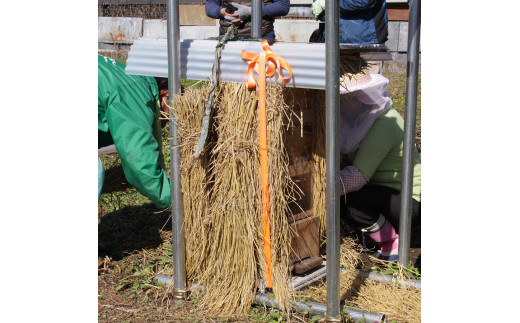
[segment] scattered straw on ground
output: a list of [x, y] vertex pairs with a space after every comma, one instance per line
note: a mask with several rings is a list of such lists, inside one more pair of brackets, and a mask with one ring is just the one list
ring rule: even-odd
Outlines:
[[[421, 304], [421, 291], [407, 287], [401, 287], [396, 284], [376, 282], [362, 277], [356, 269], [360, 263], [363, 250], [352, 238], [345, 238], [341, 244], [340, 255], [340, 265], [347, 270], [340, 274], [340, 299], [346, 303], [349, 307], [365, 311], [386, 314], [388, 321], [395, 320], [399, 322], [420, 322]], [[305, 298], [317, 302], [326, 303], [326, 282], [313, 286], [298, 292], [296, 296]], [[405, 269], [404, 269], [394, 277], [402, 282], [407, 279]], [[384, 262], [378, 261], [380, 265]]]

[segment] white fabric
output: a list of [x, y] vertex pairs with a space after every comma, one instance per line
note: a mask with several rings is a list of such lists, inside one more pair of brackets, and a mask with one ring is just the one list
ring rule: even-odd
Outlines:
[[340, 84], [340, 149], [341, 153], [346, 154], [355, 151], [359, 146], [362, 141], [379, 115], [391, 107], [392, 102], [386, 90], [389, 82], [389, 80], [379, 74], [370, 74], [371, 81], [364, 83], [359, 81], [357, 85], [352, 86], [345, 84]]

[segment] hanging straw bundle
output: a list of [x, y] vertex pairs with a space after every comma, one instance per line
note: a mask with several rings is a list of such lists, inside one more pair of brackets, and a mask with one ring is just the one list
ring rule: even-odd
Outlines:
[[[191, 278], [195, 276], [197, 268], [203, 268], [206, 261], [205, 255], [211, 246], [211, 242], [206, 239], [211, 228], [204, 221], [204, 217], [191, 215], [202, 215], [208, 213], [209, 187], [211, 179], [209, 153], [198, 159], [193, 158], [193, 148], [198, 140], [198, 131], [201, 127], [201, 120], [210, 88], [206, 86], [199, 89], [187, 88], [183, 96], [177, 96], [174, 105], [179, 136], [182, 140], [180, 149], [182, 158], [180, 168], [181, 174], [184, 211], [186, 215], [184, 221], [185, 231], [193, 233], [185, 235], [186, 243], [186, 265], [187, 277]], [[207, 151], [211, 151], [212, 146], [208, 145]]]
[[271, 272], [274, 292], [280, 308], [283, 313], [290, 309], [293, 296], [288, 282], [290, 277], [289, 267], [291, 238], [294, 233], [289, 230], [288, 217], [292, 215], [289, 205], [296, 200], [295, 196], [298, 190], [289, 173], [289, 158], [284, 143], [286, 131], [291, 125], [292, 115], [294, 113], [284, 100], [284, 88], [277, 85], [272, 85], [267, 88], [266, 98], [267, 102], [267, 126], [268, 144], [269, 182], [271, 237], [271, 251], [272, 267]]
[[257, 251], [259, 219], [256, 215], [259, 209], [258, 192], [258, 177], [254, 175], [257, 170], [258, 151], [255, 145], [256, 123], [256, 96], [254, 92], [247, 91], [244, 85], [226, 84], [221, 86], [220, 98], [216, 108], [215, 122], [216, 142], [211, 154], [212, 160], [211, 168], [213, 179], [209, 201], [210, 207], [208, 213], [203, 215], [209, 230], [206, 238], [211, 245], [204, 256], [206, 265], [197, 272], [196, 279], [206, 288], [200, 297], [201, 306], [209, 313], [213, 310], [224, 316], [247, 311], [251, 305], [258, 278], [257, 265]]
[[[174, 102], [182, 151], [181, 171], [183, 183], [186, 247], [186, 267], [188, 279], [199, 282], [205, 288], [197, 295], [202, 311], [211, 316], [227, 316], [246, 313], [253, 302], [253, 297], [257, 290], [258, 282], [265, 279], [265, 267], [262, 231], [258, 131], [257, 93], [248, 89], [243, 84], [223, 83], [218, 85], [210, 135], [200, 160], [192, 156], [197, 142], [209, 86], [198, 90], [189, 89]], [[267, 88], [269, 158], [271, 245], [273, 290], [282, 310], [288, 310], [293, 297], [289, 284], [290, 229], [287, 222], [288, 206], [292, 199], [294, 187], [288, 174], [288, 160], [283, 143], [284, 132], [288, 122], [287, 107], [283, 100], [281, 86], [272, 86]]]

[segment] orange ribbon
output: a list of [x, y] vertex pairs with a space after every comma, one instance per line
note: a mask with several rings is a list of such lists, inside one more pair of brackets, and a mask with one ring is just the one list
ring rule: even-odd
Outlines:
[[[269, 202], [269, 195], [268, 191], [269, 187], [268, 178], [267, 135], [266, 91], [266, 77], [270, 77], [274, 75], [276, 69], [277, 70], [281, 81], [285, 84], [289, 83], [292, 76], [292, 71], [289, 65], [284, 59], [279, 56], [274, 54], [268, 44], [267, 39], [261, 42], [262, 49], [259, 55], [242, 50], [241, 57], [249, 63], [247, 72], [248, 78], [247, 85], [250, 90], [256, 86], [254, 77], [253, 70], [258, 74], [258, 88], [259, 127], [259, 137], [261, 173], [262, 197], [262, 207], [264, 239], [264, 254], [266, 265], [266, 281], [267, 287], [272, 288], [271, 263], [271, 244], [270, 225]], [[287, 70], [290, 74], [289, 78], [284, 78], [281, 71], [282, 68]], [[266, 61], [268, 66], [266, 72]]]

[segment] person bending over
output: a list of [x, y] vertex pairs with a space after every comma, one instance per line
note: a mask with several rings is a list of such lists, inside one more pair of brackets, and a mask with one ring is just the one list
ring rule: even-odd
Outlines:
[[[114, 144], [121, 160], [123, 171], [128, 182], [142, 194], [151, 199], [158, 208], [165, 208], [171, 205], [171, 185], [164, 168], [164, 161], [161, 149], [161, 127], [159, 122], [160, 108], [167, 112], [166, 103], [162, 98], [168, 98], [167, 81], [162, 80], [162, 88], [160, 92], [156, 79], [152, 77], [131, 75], [125, 73], [125, 64], [98, 54], [98, 149]], [[98, 199], [103, 185], [104, 170], [101, 161], [98, 156]]]
[[[379, 244], [380, 249], [375, 257], [385, 260], [394, 261], [398, 260], [398, 247], [399, 237], [398, 232], [401, 207], [401, 192], [403, 152], [404, 120], [397, 111], [392, 108], [392, 102], [386, 90], [390, 81], [381, 75], [360, 73], [355, 75], [348, 74], [341, 78], [340, 95], [340, 151], [346, 162], [340, 173], [341, 182], [340, 215], [349, 225], [362, 231]], [[419, 152], [415, 146], [414, 153], [412, 204], [412, 225], [420, 225], [421, 202], [421, 165]]]

